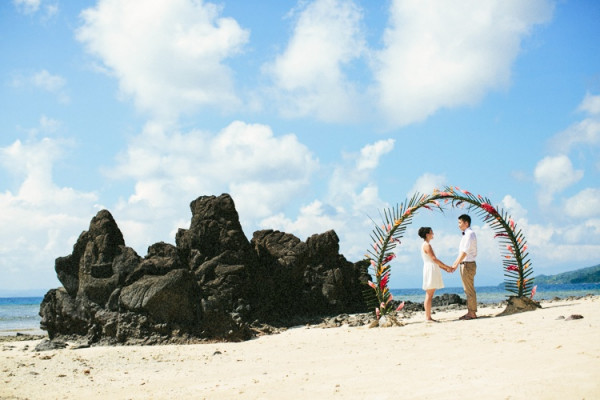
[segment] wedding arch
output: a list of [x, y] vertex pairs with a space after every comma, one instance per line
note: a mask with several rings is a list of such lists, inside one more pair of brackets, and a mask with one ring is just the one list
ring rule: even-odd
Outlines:
[[385, 315], [393, 311], [392, 296], [388, 286], [391, 269], [390, 263], [395, 257], [395, 249], [417, 211], [422, 208], [443, 211], [448, 202], [453, 207], [467, 207], [467, 211], [474, 210], [492, 229], [495, 233], [494, 237], [499, 239], [501, 250], [505, 290], [519, 297], [524, 297], [526, 293], [536, 294], [533, 284], [531, 262], [528, 257], [526, 240], [522, 231], [508, 214], [501, 208], [493, 206], [489, 198], [473, 194], [456, 186], [447, 186], [443, 191], [435, 190], [429, 195], [415, 193], [413, 197], [396, 207], [383, 210], [382, 225], [376, 224], [371, 236], [373, 244], [366, 255], [376, 280], [367, 282], [374, 292], [369, 291], [367, 297], [370, 306], [375, 307], [376, 316]]

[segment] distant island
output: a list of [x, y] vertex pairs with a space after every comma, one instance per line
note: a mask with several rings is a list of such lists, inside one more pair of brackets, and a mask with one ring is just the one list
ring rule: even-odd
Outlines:
[[589, 283], [600, 283], [600, 264], [595, 266], [583, 268], [554, 275], [541, 275], [534, 277], [535, 284], [566, 284]]

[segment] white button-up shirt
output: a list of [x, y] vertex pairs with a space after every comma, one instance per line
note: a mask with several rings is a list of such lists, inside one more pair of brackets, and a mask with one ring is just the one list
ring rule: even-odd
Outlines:
[[477, 254], [477, 239], [474, 231], [469, 227], [464, 231], [459, 247], [459, 253], [465, 252], [466, 256], [463, 262], [474, 262], [476, 258]]

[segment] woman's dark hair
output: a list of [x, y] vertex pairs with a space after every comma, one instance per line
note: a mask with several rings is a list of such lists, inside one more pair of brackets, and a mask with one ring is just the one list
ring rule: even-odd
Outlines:
[[429, 234], [431, 231], [431, 227], [422, 227], [418, 229], [418, 234], [421, 238], [425, 239], [427, 234]]

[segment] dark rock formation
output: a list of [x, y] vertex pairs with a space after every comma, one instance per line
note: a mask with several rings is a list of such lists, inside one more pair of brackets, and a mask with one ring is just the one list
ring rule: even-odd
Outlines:
[[451, 305], [466, 305], [466, 299], [461, 298], [458, 294], [452, 294], [446, 293], [439, 296], [435, 296], [432, 300], [432, 307], [439, 307]]
[[510, 296], [507, 301], [507, 305], [504, 311], [497, 316], [509, 315], [522, 312], [535, 310], [541, 307], [540, 303], [533, 300], [527, 297]]
[[181, 342], [207, 339], [246, 340], [261, 330], [273, 330], [267, 324], [282, 326], [301, 323], [315, 317], [366, 311], [362, 293], [368, 277], [365, 263], [350, 263], [339, 252], [339, 240], [334, 230], [311, 236], [304, 242], [291, 234], [270, 230], [255, 232], [250, 242], [244, 234], [233, 201], [229, 195], [200, 197], [191, 203], [192, 218], [190, 228], [178, 230], [175, 246], [162, 242], [151, 245], [143, 258], [126, 245], [122, 234], [110, 213], [103, 209], [92, 219], [89, 229], [81, 234], [74, 246], [72, 254], [56, 259], [55, 268], [63, 287], [48, 291], [40, 307], [41, 327], [48, 331], [50, 339], [73, 336], [84, 338], [90, 343], [148, 343]]

